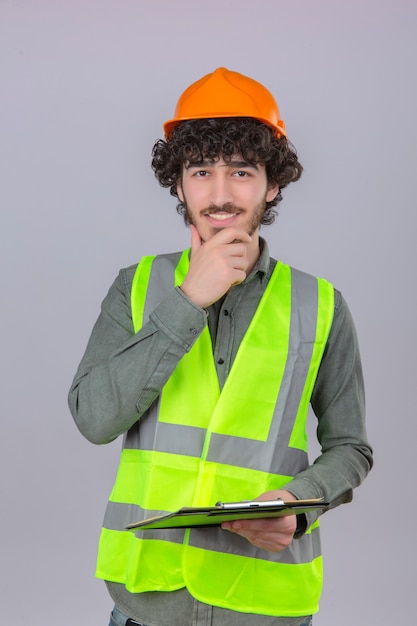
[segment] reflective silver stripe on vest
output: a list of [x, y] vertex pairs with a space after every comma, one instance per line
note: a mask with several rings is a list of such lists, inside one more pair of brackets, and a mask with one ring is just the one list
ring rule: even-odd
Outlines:
[[190, 534], [189, 545], [207, 550], [215, 551], [268, 561], [289, 564], [297, 564], [310, 562], [321, 555], [321, 548], [319, 528], [315, 528], [309, 534], [305, 534], [299, 539], [293, 540], [291, 544], [283, 551], [276, 553], [265, 550], [259, 549], [242, 537], [229, 531], [225, 531], [218, 527], [211, 527], [202, 529], [192, 528]]
[[[255, 547], [245, 539], [235, 534], [217, 527], [204, 528], [200, 529], [195, 528], [190, 531], [189, 545], [208, 550], [227, 553], [274, 562], [290, 564], [308, 563], [321, 555], [321, 550], [319, 528], [313, 529], [310, 534], [305, 534], [299, 539], [295, 540], [284, 550], [278, 553], [269, 552]], [[130, 504], [115, 503], [110, 501], [107, 506], [103, 527], [110, 530], [123, 530], [127, 525], [152, 516], [163, 513], [163, 511], [145, 511], [138, 506]], [[142, 539], [154, 539], [168, 541], [183, 545], [185, 529], [156, 529], [154, 530], [139, 530], [135, 532], [136, 537]]]
[[[163, 423], [158, 421], [160, 397], [151, 404], [148, 410], [132, 428], [123, 435], [123, 448], [132, 449], [154, 450], [162, 452], [171, 452], [189, 456], [200, 457], [205, 434], [201, 429]], [[181, 257], [181, 251], [170, 254], [156, 256], [152, 263], [145, 303], [143, 317], [143, 325], [147, 321], [151, 313], [157, 306], [168, 292], [173, 289], [175, 278], [175, 270]], [[174, 441], [178, 449], [173, 448]]]
[[[304, 451], [288, 447], [295, 419], [308, 372], [315, 339], [317, 316], [318, 286], [315, 278], [291, 268], [291, 313], [288, 357], [280, 390], [272, 419], [268, 440], [264, 442], [214, 433], [212, 433], [208, 455], [208, 460], [219, 463], [241, 466], [243, 458], [245, 467], [271, 473], [292, 476], [306, 468], [308, 464], [308, 456]], [[187, 456], [200, 457], [204, 444], [205, 430], [200, 428], [158, 422], [159, 400], [156, 400], [145, 415], [126, 433], [123, 447], [175, 453]], [[175, 269], [179, 259], [179, 253], [155, 258], [152, 267], [145, 307], [145, 317], [147, 317], [159, 301], [166, 290], [172, 289]]]
[[[109, 501], [107, 505], [103, 523], [103, 527], [109, 530], [124, 530], [126, 526], [144, 519], [150, 517], [165, 513], [164, 511], [156, 511], [150, 510], [146, 511], [137, 505], [118, 503]], [[134, 533], [138, 538], [151, 539], [157, 539], [169, 541], [176, 543], [183, 544], [185, 529], [158, 529], [156, 530], [139, 530]]]
[[125, 437], [124, 448], [128, 448], [144, 450], [156, 450], [160, 452], [165, 452], [179, 454], [186, 456], [200, 457], [201, 455], [206, 434], [206, 430], [202, 428], [158, 422], [157, 416], [159, 404], [156, 400], [147, 412], [128, 432]]
[[[212, 434], [208, 456], [208, 460], [233, 465], [240, 466], [243, 458], [246, 467], [266, 472], [292, 476], [306, 468], [308, 464], [308, 456], [304, 451], [288, 447], [295, 419], [309, 369], [315, 339], [317, 319], [318, 291], [317, 279], [295, 269], [291, 268], [291, 313], [288, 355], [280, 390], [275, 408], [267, 441], [263, 442], [216, 434]], [[298, 313], [301, 309], [303, 316]]]
[[[146, 322], [150, 314], [156, 307], [167, 293], [173, 289], [175, 273], [175, 270], [181, 257], [181, 252], [155, 257], [152, 264], [145, 304], [143, 323]], [[154, 286], [157, 288], [152, 288]]]

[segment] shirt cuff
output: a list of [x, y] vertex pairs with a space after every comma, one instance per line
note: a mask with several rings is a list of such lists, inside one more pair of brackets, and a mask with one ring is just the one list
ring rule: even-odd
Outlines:
[[207, 312], [197, 306], [177, 287], [170, 292], [169, 294], [152, 312], [149, 319], [174, 342], [182, 346], [188, 352], [207, 324]]
[[[299, 478], [295, 477], [291, 482], [281, 488], [291, 492], [298, 500], [322, 498], [323, 494], [319, 493], [314, 484], [310, 481], [303, 478]], [[307, 530], [318, 518], [325, 509], [313, 509], [297, 516], [297, 527], [293, 538], [297, 539], [301, 537]]]

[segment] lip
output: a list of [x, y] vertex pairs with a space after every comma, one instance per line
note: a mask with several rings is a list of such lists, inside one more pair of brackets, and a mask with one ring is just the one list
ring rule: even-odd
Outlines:
[[236, 218], [238, 217], [239, 213], [219, 212], [214, 213], [206, 213], [205, 216], [211, 225], [218, 226], [222, 226], [226, 227], [233, 223]]

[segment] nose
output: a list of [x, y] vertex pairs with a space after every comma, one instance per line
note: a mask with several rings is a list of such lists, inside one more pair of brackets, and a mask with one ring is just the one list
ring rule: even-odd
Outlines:
[[225, 204], [229, 203], [233, 203], [233, 198], [231, 181], [224, 172], [217, 172], [215, 176], [212, 177], [210, 189], [210, 203], [218, 207], [222, 207]]

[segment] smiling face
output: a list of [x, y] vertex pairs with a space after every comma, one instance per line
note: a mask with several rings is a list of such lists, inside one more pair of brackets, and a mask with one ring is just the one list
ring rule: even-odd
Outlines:
[[206, 241], [222, 228], [233, 227], [245, 230], [254, 240], [254, 245], [258, 245], [259, 228], [265, 209], [265, 204], [273, 199], [278, 194], [278, 185], [268, 186], [265, 167], [260, 164], [250, 165], [237, 156], [227, 163], [221, 158], [215, 161], [206, 161], [184, 165], [181, 180], [177, 187], [178, 196], [186, 208], [186, 216], [189, 222], [196, 226], [202, 240]]

